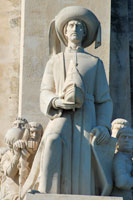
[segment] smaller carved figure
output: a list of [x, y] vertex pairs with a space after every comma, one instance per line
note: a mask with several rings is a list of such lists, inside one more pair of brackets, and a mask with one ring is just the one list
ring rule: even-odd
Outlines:
[[112, 136], [113, 137], [117, 138], [116, 137], [116, 136], [118, 132], [121, 128], [128, 127], [130, 126], [128, 121], [126, 119], [118, 118], [114, 120], [113, 120], [111, 124]]
[[21, 155], [19, 161], [19, 191], [21, 191], [21, 189], [27, 178], [29, 174], [34, 158], [35, 154], [37, 150], [43, 133], [43, 129], [41, 125], [42, 124], [40, 124], [36, 122], [30, 122], [26, 128], [22, 139], [17, 141], [14, 145], [14, 149], [17, 153], [19, 151]]
[[128, 127], [124, 127], [119, 130], [116, 136], [117, 136], [118, 142], [117, 148], [118, 152], [115, 154], [113, 162], [113, 166], [114, 180], [115, 186], [112, 193], [112, 196], [118, 196], [123, 197], [124, 200], [133, 200], [133, 129], [132, 129]]
[[32, 122], [28, 123], [26, 119], [18, 117], [13, 123], [12, 128], [8, 130], [5, 136], [5, 140], [7, 145], [8, 145], [6, 152], [3, 152], [5, 153], [1, 155], [0, 169], [1, 181], [1, 186], [0, 191], [1, 189], [0, 199], [5, 200], [18, 200], [19, 198], [19, 193], [30, 171], [35, 154], [37, 150], [43, 133], [43, 130], [42, 125], [36, 122]]
[[22, 138], [23, 134], [23, 130], [20, 128], [16, 128], [12, 127], [14, 128], [9, 129], [6, 134], [5, 137], [5, 141], [8, 146], [9, 149], [4, 154], [1, 159], [1, 197], [2, 200], [17, 200], [18, 198], [18, 176], [19, 178], [18, 171], [18, 166], [20, 155], [20, 153], [15, 151], [14, 152], [13, 146], [16, 141]]

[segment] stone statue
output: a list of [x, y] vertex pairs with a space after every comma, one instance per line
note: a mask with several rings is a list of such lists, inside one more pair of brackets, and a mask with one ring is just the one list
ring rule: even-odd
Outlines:
[[1, 186], [0, 190], [1, 194], [1, 199], [4, 200], [16, 200], [18, 199], [19, 183], [19, 171], [18, 166], [19, 162], [20, 154], [19, 152], [14, 151], [13, 146], [15, 142], [23, 137], [23, 127], [21, 130], [21, 124], [25, 124], [25, 122], [24, 121], [19, 119], [20, 120], [15, 120], [17, 121], [17, 125], [16, 127], [16, 122], [13, 126], [13, 128], [9, 129], [6, 134], [5, 137], [6, 144], [8, 145], [8, 149], [3, 155], [1, 159], [0, 165], [1, 169], [0, 168], [1, 174]]
[[118, 132], [121, 128], [128, 127], [131, 125], [129, 123], [126, 119], [118, 118], [114, 120], [113, 120], [111, 124], [112, 136], [116, 138], [116, 136]]
[[41, 138], [43, 133], [43, 129], [41, 125], [42, 124], [40, 124], [36, 122], [29, 122], [27, 127], [25, 127], [25, 131], [21, 140], [16, 141], [14, 145], [14, 149], [16, 152], [20, 152], [19, 167], [19, 195], [21, 191], [21, 189], [27, 178], [29, 174], [34, 158], [36, 152], [40, 143]]
[[[91, 137], [95, 134], [95, 141], [98, 146], [103, 145], [110, 140], [110, 123], [112, 115], [112, 102], [109, 94], [109, 90], [102, 61], [97, 57], [91, 55], [84, 50], [84, 48], [90, 46], [95, 40], [95, 45], [97, 48], [100, 44], [100, 23], [94, 14], [88, 9], [78, 6], [73, 6], [71, 7], [67, 7], [60, 11], [60, 12], [51, 23], [49, 35], [50, 49], [51, 57], [46, 66], [41, 86], [40, 103], [41, 111], [50, 118], [50, 119], [39, 147], [30, 174], [23, 187], [21, 195], [23, 198], [29, 188], [32, 189], [38, 175], [40, 174], [40, 182], [38, 190], [45, 193], [83, 194], [86, 195], [108, 195], [110, 189], [104, 185], [102, 189], [100, 185], [96, 184], [97, 175], [94, 168], [95, 159], [92, 155], [91, 144]], [[66, 46], [65, 53], [61, 52], [60, 40]], [[102, 166], [100, 164], [97, 170], [101, 170]]]
[[118, 151], [115, 155], [113, 163], [114, 181], [115, 185], [112, 194], [112, 196], [116, 196], [123, 197], [124, 200], [132, 200], [133, 198], [133, 129], [132, 129], [129, 127], [124, 127], [119, 130], [117, 134], [118, 142]]
[[43, 133], [43, 128], [40, 123], [34, 122], [29, 122], [27, 129], [27, 131], [25, 131], [22, 139], [17, 141], [14, 145], [14, 149], [18, 152], [19, 150], [21, 153], [21, 157], [19, 163], [20, 164], [19, 169], [19, 184], [20, 190], [28, 176], [34, 159], [34, 157], [40, 143], [41, 138]]
[[30, 122], [28, 123], [26, 119], [21, 118], [17, 118], [15, 122], [13, 122], [13, 128], [9, 129], [5, 137], [5, 140], [8, 146], [8, 150], [3, 154], [0, 164], [1, 168], [0, 173], [1, 171], [1, 199], [4, 200], [15, 200], [19, 199], [19, 194], [24, 183], [29, 174], [34, 158], [35, 154], [37, 150], [43, 133], [43, 130], [42, 125], [36, 122]]

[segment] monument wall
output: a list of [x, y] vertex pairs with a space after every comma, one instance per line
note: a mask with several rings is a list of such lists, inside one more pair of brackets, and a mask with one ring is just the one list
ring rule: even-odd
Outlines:
[[3, 144], [4, 136], [7, 130], [11, 125], [11, 122], [15, 120], [16, 117], [18, 112], [18, 95], [19, 87], [18, 89], [19, 83], [19, 62], [20, 56], [19, 58], [20, 52], [19, 54], [20, 44], [20, 23], [21, 19], [20, 12], [20, 0], [1, 0], [0, 3], [0, 22], [1, 26], [0, 37], [0, 145], [2, 145]]

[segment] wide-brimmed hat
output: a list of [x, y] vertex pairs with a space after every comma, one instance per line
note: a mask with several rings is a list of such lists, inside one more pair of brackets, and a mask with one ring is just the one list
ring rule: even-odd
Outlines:
[[[89, 46], [95, 41], [95, 48], [99, 47], [101, 44], [101, 28], [100, 23], [95, 15], [89, 10], [83, 7], [79, 6], [73, 6], [69, 7], [66, 7], [59, 12], [59, 13], [51, 23], [50, 27], [49, 36], [50, 53], [51, 55], [52, 51], [56, 53], [57, 51], [57, 53], [61, 51], [60, 44], [60, 42], [61, 40], [66, 47], [67, 45], [67, 40], [64, 35], [64, 26], [71, 20], [80, 20], [84, 22], [86, 26], [87, 30], [87, 34], [82, 43], [83, 48], [85, 48]], [[58, 41], [59, 38], [60, 41]], [[57, 37], [58, 35], [58, 39]]]

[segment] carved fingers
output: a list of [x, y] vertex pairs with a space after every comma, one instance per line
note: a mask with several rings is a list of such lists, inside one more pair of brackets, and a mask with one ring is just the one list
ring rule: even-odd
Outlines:
[[59, 108], [67, 110], [75, 110], [76, 106], [76, 104], [75, 103], [67, 102], [63, 99], [57, 98], [57, 100], [56, 98], [54, 102], [54, 106], [57, 110]]
[[19, 140], [15, 142], [13, 146], [13, 149], [16, 151], [20, 151], [18, 150], [25, 149], [26, 148], [26, 144], [24, 140]]
[[109, 132], [107, 128], [102, 126], [99, 126], [95, 128], [91, 131], [91, 134], [95, 137], [95, 141], [97, 145], [101, 144], [105, 144], [109, 142], [110, 138], [110, 136]]

